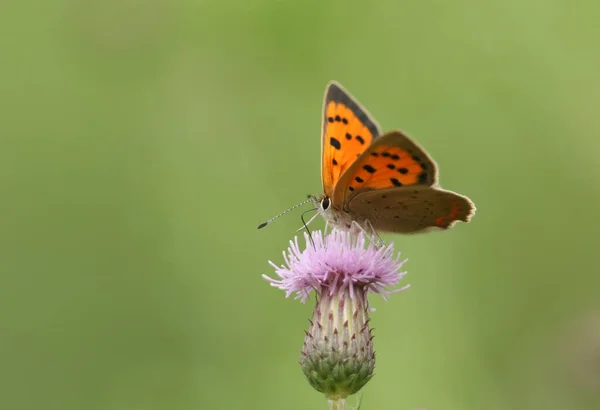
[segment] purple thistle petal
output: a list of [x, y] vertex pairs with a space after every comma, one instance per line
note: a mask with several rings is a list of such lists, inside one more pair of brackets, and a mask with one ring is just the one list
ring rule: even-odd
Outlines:
[[304, 304], [312, 291], [328, 287], [330, 295], [348, 290], [351, 298], [355, 298], [355, 292], [359, 289], [367, 289], [371, 292], [381, 294], [385, 300], [389, 295], [405, 290], [409, 286], [393, 289], [387, 289], [397, 284], [407, 272], [399, 272], [406, 259], [401, 261], [399, 255], [395, 257], [392, 243], [382, 248], [376, 248], [371, 240], [365, 250], [366, 238], [361, 231], [356, 237], [345, 231], [334, 230], [324, 237], [322, 231], [315, 231], [312, 236], [314, 245], [310, 243], [309, 235], [304, 233], [306, 246], [302, 251], [296, 236], [291, 242], [287, 250], [283, 252], [284, 265], [279, 266], [271, 261], [268, 262], [275, 270], [278, 280], [263, 274], [263, 277], [273, 286], [286, 291], [286, 298], [295, 293], [295, 299], [300, 299]]

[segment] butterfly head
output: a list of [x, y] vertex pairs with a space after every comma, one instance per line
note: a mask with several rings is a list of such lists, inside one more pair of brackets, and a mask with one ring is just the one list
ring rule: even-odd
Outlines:
[[319, 195], [314, 195], [310, 197], [319, 215], [321, 215], [329, 226], [344, 230], [351, 230], [353, 223], [353, 219], [351, 215], [344, 211], [336, 208], [333, 204], [332, 200], [327, 194], [323, 194]]
[[319, 214], [323, 215], [328, 222], [332, 222], [333, 219], [335, 219], [335, 214], [340, 212], [334, 208], [332, 202], [331, 198], [325, 194], [320, 195], [314, 195], [310, 197], [312, 201]]
[[320, 194], [322, 195], [310, 195], [309, 198], [319, 213], [322, 213], [328, 210], [331, 206], [331, 202], [330, 198], [326, 195], [324, 194]]

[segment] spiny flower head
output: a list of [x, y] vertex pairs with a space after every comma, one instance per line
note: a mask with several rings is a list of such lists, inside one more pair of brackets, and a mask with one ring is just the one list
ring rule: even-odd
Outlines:
[[388, 287], [396, 285], [407, 272], [399, 272], [405, 260], [400, 261], [400, 255], [394, 258], [394, 250], [393, 243], [377, 248], [371, 240], [366, 248], [366, 236], [361, 232], [355, 237], [346, 231], [334, 230], [325, 237], [321, 231], [313, 231], [311, 244], [309, 234], [304, 234], [307, 246], [302, 251], [297, 237], [291, 242], [288, 250], [283, 252], [284, 265], [278, 266], [271, 261], [279, 280], [263, 275], [272, 285], [286, 291], [286, 298], [293, 294], [304, 303], [313, 289], [319, 291], [324, 287], [331, 294], [348, 290], [352, 297], [358, 288], [381, 294], [385, 299], [389, 294], [405, 290], [408, 286], [389, 291]]
[[373, 237], [366, 246], [367, 239], [362, 232], [355, 237], [349, 232], [335, 230], [325, 236], [319, 231], [313, 233], [312, 238], [305, 234], [306, 246], [302, 251], [297, 236], [283, 255], [286, 264], [278, 266], [271, 262], [279, 279], [275, 279], [263, 275], [272, 285], [285, 291], [287, 297], [293, 294], [304, 303], [314, 289], [316, 293], [316, 306], [304, 342], [300, 359], [300, 365], [310, 384], [317, 390], [325, 394], [330, 401], [344, 402], [346, 397], [359, 391], [373, 376], [375, 360], [369, 316], [368, 293], [373, 291], [384, 297], [407, 288], [388, 289], [398, 283], [406, 272], [399, 272], [404, 262], [394, 255], [393, 243], [383, 247], [375, 247]]

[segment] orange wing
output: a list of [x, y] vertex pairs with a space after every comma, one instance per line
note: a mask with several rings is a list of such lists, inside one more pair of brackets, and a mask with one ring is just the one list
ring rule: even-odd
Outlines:
[[335, 82], [331, 82], [326, 89], [323, 108], [322, 143], [322, 182], [325, 195], [331, 197], [337, 183], [341, 176], [380, 133], [379, 127], [366, 111], [359, 104], [341, 85]]
[[426, 152], [410, 139], [399, 131], [392, 131], [376, 139], [347, 170], [341, 177], [335, 188], [333, 196], [333, 204], [340, 209], [359, 193], [370, 190], [410, 186], [415, 185], [433, 186], [437, 181], [437, 167], [434, 161], [428, 156]]

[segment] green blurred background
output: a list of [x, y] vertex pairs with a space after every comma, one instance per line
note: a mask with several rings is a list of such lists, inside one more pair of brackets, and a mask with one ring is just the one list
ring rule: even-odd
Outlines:
[[600, 189], [600, 79], [600, 2], [555, 0], [372, 2], [275, 1], [59, 0], [50, 2], [5, 2], [0, 9], [0, 40], [0, 408], [9, 410], [324, 409], [325, 399], [309, 387], [296, 361], [313, 307], [290, 300], [260, 277], [273, 272], [266, 260], [282, 262], [281, 252], [300, 224], [299, 211], [258, 232], [255, 225], [321, 189], [319, 162], [322, 95], [328, 80], [337, 79], [371, 111], [385, 130], [401, 128], [417, 139], [441, 165], [441, 185], [471, 197], [479, 209], [472, 221], [447, 232], [408, 237], [387, 235], [409, 260], [407, 281], [413, 288], [386, 301], [373, 297], [377, 374], [363, 391], [363, 409], [600, 409], [600, 276], [598, 272]]

